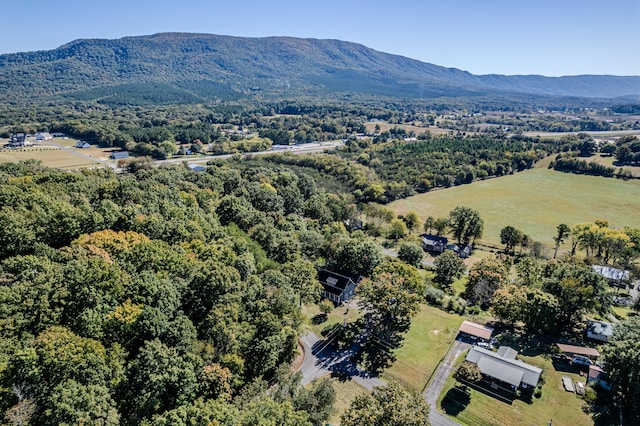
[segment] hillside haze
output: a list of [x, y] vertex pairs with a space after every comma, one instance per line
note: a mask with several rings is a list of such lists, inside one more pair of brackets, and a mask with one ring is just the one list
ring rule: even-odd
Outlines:
[[53, 50], [0, 55], [0, 89], [8, 99], [33, 99], [60, 95], [81, 100], [106, 100], [127, 102], [128, 97], [155, 99], [160, 102], [196, 102], [208, 99], [237, 99], [258, 94], [262, 96], [293, 96], [345, 92], [417, 98], [521, 94], [544, 96], [607, 98], [640, 95], [640, 77], [594, 76], [551, 77], [535, 76], [476, 75], [453, 68], [447, 68], [396, 55], [380, 52], [351, 42], [285, 37], [249, 38], [203, 34], [164, 33], [149, 36], [127, 37], [115, 40], [99, 39], [76, 40]]

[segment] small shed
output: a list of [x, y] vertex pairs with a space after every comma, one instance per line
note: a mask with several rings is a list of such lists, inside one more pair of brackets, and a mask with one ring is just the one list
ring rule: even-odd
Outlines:
[[461, 323], [459, 330], [459, 333], [464, 337], [470, 338], [474, 340], [480, 339], [482, 341], [490, 341], [493, 333], [494, 329], [486, 326], [475, 323], [466, 320]]
[[84, 141], [80, 141], [76, 143], [75, 147], [81, 149], [90, 148], [91, 146], [88, 142]]
[[599, 386], [606, 390], [611, 390], [611, 385], [609, 381], [608, 373], [607, 373], [600, 367], [596, 365], [590, 365], [588, 372], [587, 383], [591, 383], [595, 382]]

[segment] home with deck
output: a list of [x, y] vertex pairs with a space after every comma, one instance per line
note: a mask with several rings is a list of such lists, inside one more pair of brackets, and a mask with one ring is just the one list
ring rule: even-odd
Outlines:
[[538, 384], [542, 373], [542, 369], [531, 365], [516, 359], [517, 351], [507, 346], [501, 346], [496, 352], [473, 345], [466, 357], [466, 361], [476, 364], [483, 377], [483, 382], [488, 385], [491, 389], [504, 391], [515, 394], [517, 390], [532, 392]]

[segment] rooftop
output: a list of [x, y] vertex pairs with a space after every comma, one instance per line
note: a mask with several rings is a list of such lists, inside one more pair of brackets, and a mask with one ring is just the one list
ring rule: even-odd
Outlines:
[[598, 357], [601, 355], [597, 349], [574, 345], [557, 343], [558, 348], [564, 353], [567, 353], [592, 357]]
[[481, 373], [517, 387], [522, 383], [528, 386], [535, 387], [538, 383], [542, 370], [539, 368], [515, 359], [516, 351], [509, 347], [503, 346], [499, 348], [498, 353], [475, 346], [472, 347], [467, 355], [466, 360], [477, 364]]
[[481, 338], [487, 340], [491, 339], [494, 330], [492, 328], [465, 320], [460, 326], [459, 331], [463, 333]]

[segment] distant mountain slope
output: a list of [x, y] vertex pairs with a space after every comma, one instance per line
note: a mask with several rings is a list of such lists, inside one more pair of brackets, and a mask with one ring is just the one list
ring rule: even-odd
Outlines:
[[136, 88], [130, 96], [139, 96], [153, 103], [154, 93], [167, 93], [161, 100], [182, 99], [186, 102], [210, 98], [231, 99], [258, 92], [266, 94], [309, 94], [346, 91], [409, 97], [466, 96], [515, 93], [540, 95], [608, 98], [640, 94], [640, 77], [584, 76], [553, 78], [538, 76], [475, 75], [453, 68], [447, 68], [377, 51], [355, 43], [333, 40], [302, 39], [289, 37], [246, 38], [203, 34], [164, 33], [149, 36], [127, 37], [117, 40], [95, 39], [73, 41], [54, 50], [0, 55], [0, 91], [8, 98], [65, 95], [83, 99], [100, 99], [115, 102], [126, 102], [132, 87]]

